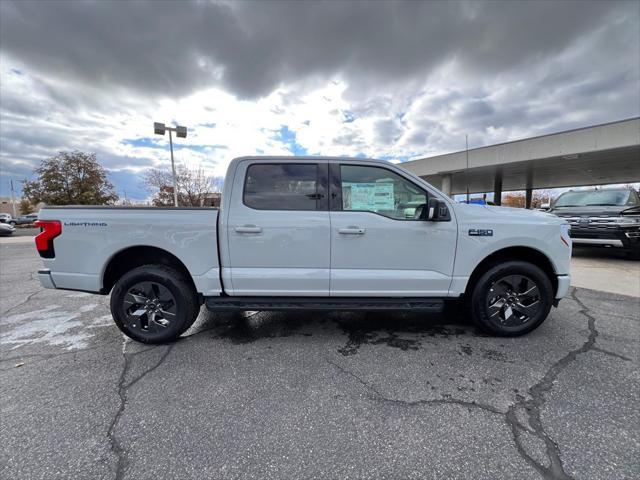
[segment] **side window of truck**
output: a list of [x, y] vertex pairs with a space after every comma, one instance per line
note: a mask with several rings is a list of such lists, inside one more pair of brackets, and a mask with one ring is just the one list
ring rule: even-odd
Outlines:
[[426, 192], [411, 182], [385, 168], [353, 165], [340, 165], [341, 183], [342, 205], [342, 211], [368, 211], [399, 220], [414, 220], [415, 211], [417, 207], [427, 203], [428, 197]]
[[262, 210], [316, 210], [319, 197], [318, 192], [318, 168], [316, 164], [261, 163], [250, 165], [247, 170], [244, 187], [243, 200], [244, 204], [250, 208]]

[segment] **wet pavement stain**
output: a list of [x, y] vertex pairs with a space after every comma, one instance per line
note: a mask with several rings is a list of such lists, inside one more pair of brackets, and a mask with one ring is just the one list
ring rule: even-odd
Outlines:
[[483, 354], [483, 358], [495, 361], [503, 362], [508, 363], [516, 363], [512, 360], [509, 360], [508, 356], [504, 353], [496, 350], [490, 349], [482, 349]]
[[264, 339], [287, 337], [295, 335], [312, 336], [308, 331], [303, 332], [299, 332], [300, 329], [308, 325], [308, 321], [299, 317], [290, 314], [261, 316], [259, 312], [253, 315], [237, 314], [219, 323], [221, 328], [218, 331], [216, 338], [228, 340], [235, 344], [245, 344]]
[[357, 329], [352, 329], [344, 332], [348, 335], [347, 343], [342, 347], [338, 348], [338, 352], [345, 356], [355, 355], [358, 351], [360, 347], [364, 344], [368, 343], [375, 338], [375, 332], [366, 331]]
[[395, 335], [392, 334], [387, 337], [382, 337], [377, 339], [370, 342], [370, 344], [375, 345], [385, 344], [390, 347], [398, 348], [404, 351], [411, 350], [418, 350], [420, 346], [420, 342], [416, 340], [399, 338]]
[[[247, 312], [243, 313], [216, 314], [208, 321], [205, 330], [212, 330], [212, 337], [241, 345], [262, 340], [295, 336], [312, 337], [317, 332], [348, 336], [345, 344], [336, 350], [344, 356], [356, 355], [362, 345], [383, 345], [405, 351], [414, 351], [423, 347], [421, 339], [456, 337], [464, 335], [483, 336], [472, 326], [462, 319], [444, 314], [427, 314], [400, 312], [347, 312], [333, 313], [311, 312], [282, 312], [277, 314], [260, 312]], [[471, 356], [471, 348], [467, 345], [461, 348], [464, 353]]]
[[[455, 321], [442, 315], [432, 315], [412, 313], [393, 313], [372, 312], [363, 314], [344, 315], [333, 320], [348, 337], [346, 344], [338, 349], [338, 352], [345, 356], [356, 355], [362, 345], [384, 345], [405, 351], [410, 350], [418, 350], [423, 345], [418, 338], [435, 337], [447, 337], [471, 334], [477, 335], [474, 329], [465, 324], [459, 325], [454, 324]], [[411, 338], [402, 337], [402, 333], [415, 337]]]

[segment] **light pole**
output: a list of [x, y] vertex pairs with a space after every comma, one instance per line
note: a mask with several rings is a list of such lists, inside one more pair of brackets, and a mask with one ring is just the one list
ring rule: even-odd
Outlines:
[[174, 206], [178, 208], [177, 181], [173, 151], [172, 132], [176, 132], [177, 137], [182, 138], [186, 138], [187, 134], [187, 129], [185, 126], [167, 127], [162, 123], [154, 122], [154, 133], [164, 136], [165, 131], [169, 131], [169, 135], [173, 181]]
[[11, 194], [11, 199], [13, 215], [13, 218], [17, 218], [16, 206], [15, 201], [15, 196], [13, 182], [14, 181], [10, 180]]

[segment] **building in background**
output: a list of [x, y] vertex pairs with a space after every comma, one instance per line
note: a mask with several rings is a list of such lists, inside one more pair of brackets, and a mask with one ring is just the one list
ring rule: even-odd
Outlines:
[[[0, 197], [0, 213], [4, 213], [9, 214], [13, 216], [14, 215], [14, 211], [11, 198], [9, 197]], [[17, 209], [17, 204], [16, 206], [16, 211]]]
[[220, 192], [213, 192], [205, 194], [205, 197], [203, 205], [203, 206], [208, 207], [218, 207], [220, 206], [221, 194]]
[[503, 191], [525, 191], [525, 207], [531, 208], [534, 189], [545, 189], [596, 185], [640, 183], [640, 117], [472, 149], [468, 150], [468, 169], [467, 164], [467, 152], [463, 151], [415, 160], [400, 164], [406, 169], [423, 178], [449, 195], [465, 194], [468, 186], [469, 193], [493, 192], [494, 203], [500, 205]]

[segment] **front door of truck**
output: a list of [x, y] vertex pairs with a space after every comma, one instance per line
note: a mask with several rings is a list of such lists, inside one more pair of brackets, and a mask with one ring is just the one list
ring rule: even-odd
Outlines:
[[330, 235], [327, 188], [328, 164], [324, 162], [285, 160], [247, 160], [239, 164], [235, 175], [226, 225], [230, 268], [223, 270], [223, 278], [229, 274], [230, 280], [228, 291], [237, 296], [329, 296]]
[[414, 219], [416, 207], [428, 203], [429, 193], [409, 179], [383, 166], [340, 163], [330, 163], [331, 264], [330, 296], [400, 296], [409, 297], [432, 296], [447, 296], [451, 281], [456, 247], [457, 228], [455, 220], [444, 222], [436, 222]]

